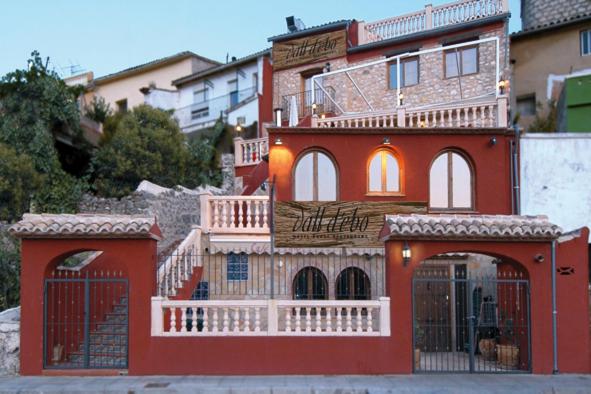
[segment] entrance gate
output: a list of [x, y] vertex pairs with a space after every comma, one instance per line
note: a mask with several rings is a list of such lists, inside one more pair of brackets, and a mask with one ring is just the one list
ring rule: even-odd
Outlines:
[[46, 369], [118, 368], [126, 369], [128, 361], [128, 280], [118, 271], [97, 271], [82, 273], [78, 271], [56, 270], [50, 278], [45, 278], [44, 293], [43, 349], [44, 353], [43, 362]]
[[531, 371], [530, 302], [529, 282], [522, 274], [513, 272], [498, 272], [496, 276], [469, 277], [464, 264], [454, 266], [422, 266], [415, 271], [412, 289], [413, 311], [413, 369], [415, 373], [522, 373]]

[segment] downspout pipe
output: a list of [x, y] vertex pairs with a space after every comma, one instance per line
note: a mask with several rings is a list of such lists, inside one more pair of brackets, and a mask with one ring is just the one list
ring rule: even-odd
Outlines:
[[556, 245], [557, 241], [554, 239], [551, 243], [551, 282], [552, 304], [552, 328], [553, 362], [553, 374], [559, 374], [558, 365], [558, 356], [557, 333], [557, 314], [556, 291]]
[[513, 172], [512, 176], [514, 183], [513, 187], [514, 201], [514, 208], [516, 216], [521, 214], [520, 197], [520, 192], [519, 169], [518, 170], [519, 161], [518, 157], [520, 146], [520, 133], [519, 128], [517, 125], [515, 128], [515, 140], [513, 144], [512, 161], [512, 167]]

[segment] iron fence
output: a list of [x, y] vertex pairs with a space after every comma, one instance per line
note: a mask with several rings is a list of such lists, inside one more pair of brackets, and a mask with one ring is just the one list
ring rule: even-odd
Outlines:
[[128, 281], [122, 272], [106, 270], [84, 272], [65, 270], [56, 270], [51, 277], [45, 279], [44, 294], [43, 342], [44, 368], [61, 369], [100, 368], [127, 368], [128, 358]]
[[[299, 118], [312, 115], [312, 99], [311, 90], [283, 96], [281, 105], [282, 111], [282, 119], [287, 120], [289, 119], [292, 106], [292, 97], [295, 97], [298, 115]], [[314, 99], [316, 106], [316, 114], [329, 113], [334, 113], [336, 108], [334, 101], [336, 97], [336, 93], [334, 87], [328, 86], [323, 89], [317, 88], [315, 90], [315, 95]], [[327, 97], [327, 92], [329, 97]]]
[[384, 255], [357, 255], [335, 254], [317, 255], [293, 254], [276, 254], [273, 260], [274, 268], [269, 254], [224, 253], [197, 255], [185, 252], [178, 254], [174, 253], [162, 261], [174, 262], [175, 266], [164, 267], [163, 263], [159, 269], [159, 295], [166, 295], [166, 289], [171, 289], [174, 283], [188, 283], [190, 267], [195, 266], [202, 270], [200, 276], [201, 280], [193, 290], [193, 299], [266, 299], [272, 296], [281, 299], [300, 299], [305, 300], [340, 299], [363, 300], [376, 299], [385, 295], [384, 284]]
[[448, 269], [437, 268], [428, 270], [417, 270], [413, 279], [413, 324], [414, 368], [415, 372], [440, 372], [514, 373], [531, 372], [530, 300], [529, 281], [521, 274], [513, 272], [500, 272], [495, 276], [468, 277], [465, 269], [456, 269], [451, 276]]

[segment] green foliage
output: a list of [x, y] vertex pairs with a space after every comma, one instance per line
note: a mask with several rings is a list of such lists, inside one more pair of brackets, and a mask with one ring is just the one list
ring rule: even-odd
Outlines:
[[99, 96], [94, 96], [90, 104], [84, 107], [84, 112], [87, 117], [92, 120], [99, 123], [104, 123], [107, 118], [112, 115], [112, 111], [109, 104], [105, 100], [104, 98]]
[[35, 190], [38, 190], [42, 182], [42, 178], [33, 167], [31, 159], [27, 154], [19, 154], [12, 148], [4, 144], [0, 143], [0, 220], [7, 221], [13, 221], [19, 219], [29, 208], [32, 196]]
[[220, 142], [225, 134], [225, 125], [219, 120], [214, 127], [211, 135], [201, 135], [190, 140], [188, 149], [190, 154], [192, 166], [189, 167], [188, 177], [196, 182], [197, 185], [206, 185], [219, 186], [222, 181], [222, 175], [219, 166], [220, 159], [218, 146]]
[[[185, 137], [168, 111], [159, 110], [146, 105], [142, 105], [123, 115], [116, 115], [118, 119], [107, 119], [105, 123], [109, 125], [109, 132], [95, 156], [92, 163], [94, 181], [93, 186], [98, 194], [111, 197], [121, 197], [134, 191], [138, 184], [144, 179], [165, 187], [172, 187], [179, 184], [191, 188], [196, 187], [209, 177], [209, 162], [215, 155], [207, 145], [212, 141], [202, 140], [189, 147]], [[201, 173], [202, 169], [208, 174], [205, 178]]]
[[14, 239], [0, 232], [0, 311], [17, 306], [19, 303], [20, 279], [20, 258], [18, 242]]
[[[26, 155], [42, 181], [39, 185], [33, 188], [33, 202], [39, 211], [48, 212], [71, 212], [77, 208], [76, 198], [80, 195], [79, 191], [84, 189], [84, 183], [63, 171], [55, 144], [55, 137], [59, 134], [81, 144], [83, 140], [79, 112], [76, 100], [81, 92], [81, 87], [68, 87], [55, 72], [48, 69], [37, 52], [33, 52], [27, 70], [16, 70], [5, 75], [0, 81], [0, 142], [12, 148], [17, 155]], [[16, 194], [26, 195], [30, 191], [24, 190]], [[15, 206], [22, 206], [20, 201]]]
[[558, 123], [558, 111], [557, 104], [555, 100], [550, 100], [547, 104], [547, 110], [543, 112], [543, 108], [541, 103], [537, 103], [538, 110], [534, 120], [528, 129], [528, 132], [557, 132]]

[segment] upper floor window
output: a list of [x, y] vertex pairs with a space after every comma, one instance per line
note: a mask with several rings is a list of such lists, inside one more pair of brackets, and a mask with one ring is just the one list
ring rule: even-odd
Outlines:
[[258, 92], [258, 72], [257, 74], [256, 72], [252, 74], [252, 78], [253, 94], [257, 92]]
[[238, 81], [239, 80], [235, 79], [234, 80], [228, 81], [228, 89], [230, 101], [229, 106], [230, 104], [230, 107], [237, 105], [239, 101], [238, 85]]
[[[400, 62], [401, 70], [400, 74], [401, 80], [401, 87], [405, 87], [415, 85], [419, 83], [419, 57], [413, 57], [409, 58], [401, 59]], [[396, 61], [388, 64], [389, 76], [389, 89], [398, 89], [398, 70]]]
[[128, 109], [128, 104], [127, 99], [123, 99], [116, 101], [117, 112], [122, 113], [126, 113]]
[[374, 154], [369, 163], [368, 174], [368, 193], [396, 193], [400, 192], [400, 170], [398, 161], [391, 151], [385, 150], [380, 150]]
[[581, 31], [580, 35], [580, 39], [581, 53], [582, 56], [591, 55], [591, 29], [587, 30]]
[[535, 93], [530, 94], [517, 97], [516, 100], [517, 113], [518, 113], [522, 116], [532, 116], [536, 114], [536, 108]]
[[206, 86], [205, 88], [197, 90], [194, 91], [193, 95], [194, 101], [194, 103], [201, 103], [207, 101], [209, 98], [209, 90]]
[[302, 156], [297, 162], [294, 173], [294, 196], [296, 201], [335, 201], [337, 198], [337, 170], [331, 158], [326, 154], [320, 151], [310, 151]]
[[478, 73], [478, 46], [470, 46], [468, 47], [462, 47], [449, 50], [444, 52], [445, 60], [444, 62], [445, 66], [445, 78], [448, 78]]
[[438, 156], [434, 161], [431, 166], [429, 177], [430, 186], [429, 207], [436, 209], [448, 209], [473, 210], [473, 186], [472, 171], [470, 165], [464, 157], [458, 153], [453, 151], [445, 151]]

